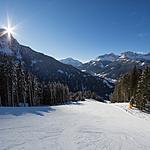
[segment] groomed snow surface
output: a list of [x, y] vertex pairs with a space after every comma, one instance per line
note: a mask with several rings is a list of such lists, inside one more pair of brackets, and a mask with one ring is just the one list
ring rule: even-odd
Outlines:
[[[116, 104], [106, 104], [98, 102], [91, 100], [87, 100], [87, 101], [58, 106], [48, 107], [17, 108], [0, 108], [0, 150], [150, 150], [150, 120], [148, 114], [146, 119], [134, 114], [126, 112], [127, 104], [120, 105]], [[133, 112], [142, 113], [137, 111], [138, 110], [133, 110]]]

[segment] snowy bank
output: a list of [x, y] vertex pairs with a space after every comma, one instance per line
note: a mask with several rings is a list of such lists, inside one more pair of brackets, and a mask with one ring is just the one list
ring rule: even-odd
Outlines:
[[150, 114], [148, 113], [144, 113], [146, 112], [141, 111], [138, 109], [134, 107], [131, 108], [133, 109], [129, 109], [128, 107], [129, 103], [114, 103], [112, 104], [111, 105], [117, 106], [115, 107], [119, 108], [124, 111], [136, 117], [147, 120], [150, 120]]

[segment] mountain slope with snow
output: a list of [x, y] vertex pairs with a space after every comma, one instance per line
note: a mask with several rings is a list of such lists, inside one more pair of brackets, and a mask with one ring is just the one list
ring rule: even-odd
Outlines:
[[145, 54], [143, 53], [137, 53], [129, 51], [122, 53], [121, 54], [120, 59], [128, 59], [136, 61], [146, 61], [150, 60], [150, 53]]
[[126, 73], [133, 69], [133, 68], [135, 65], [139, 68], [143, 68], [146, 66], [150, 66], [150, 53], [145, 54], [143, 53], [137, 53], [129, 51], [125, 52], [124, 52], [119, 55], [116, 55], [112, 53], [99, 56], [95, 59], [83, 64], [77, 68], [81, 69], [79, 70], [84, 70], [84, 72], [87, 72], [95, 76], [98, 76], [107, 78], [118, 79], [121, 75]]
[[114, 54], [115, 53], [108, 53], [110, 54], [106, 54], [99, 56], [94, 60], [99, 61], [101, 60], [102, 61], [111, 61], [111, 62], [116, 60], [119, 56]]
[[83, 64], [82, 63], [82, 62], [79, 61], [69, 57], [70, 58], [62, 59], [59, 61], [65, 64], [71, 65], [75, 67], [77, 67]]
[[111, 104], [106, 104], [90, 100], [86, 100], [88, 101], [75, 103], [69, 105], [65, 105], [49, 107], [41, 107], [19, 108], [0, 108], [0, 150], [18, 150], [22, 149], [33, 150], [33, 149], [40, 150], [81, 150], [133, 150], [149, 150], [150, 144], [149, 140], [150, 136], [149, 132], [150, 130], [150, 119], [148, 120], [136, 117]]

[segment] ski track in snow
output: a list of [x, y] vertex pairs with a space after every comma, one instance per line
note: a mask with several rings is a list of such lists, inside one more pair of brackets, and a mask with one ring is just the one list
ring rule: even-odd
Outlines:
[[[32, 108], [12, 108], [0, 108], [0, 150], [34, 150], [32, 149], [41, 150], [150, 150], [150, 120], [147, 120], [136, 117], [125, 112], [115, 106], [115, 107], [111, 104], [106, 104], [90, 100], [86, 101], [68, 105], [55, 106], [42, 109], [40, 107], [34, 108], [33, 112]], [[22, 109], [24, 113], [20, 113], [21, 109]]]

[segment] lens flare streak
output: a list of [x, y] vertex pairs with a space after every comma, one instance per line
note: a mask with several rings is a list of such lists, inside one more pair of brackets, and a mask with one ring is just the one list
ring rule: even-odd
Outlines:
[[7, 18], [7, 25], [3, 27], [4, 29], [4, 30], [0, 35], [1, 36], [5, 35], [6, 33], [8, 35], [8, 39], [11, 40], [11, 35], [15, 34], [15, 31], [14, 33], [16, 26], [12, 26], [10, 22], [9, 18]]

